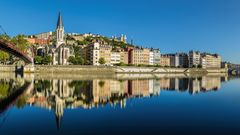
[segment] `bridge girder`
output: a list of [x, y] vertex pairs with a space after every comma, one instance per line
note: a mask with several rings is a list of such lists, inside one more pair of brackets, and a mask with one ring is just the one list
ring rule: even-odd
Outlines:
[[29, 64], [33, 62], [33, 59], [23, 52], [18, 49], [11, 43], [5, 40], [0, 39], [0, 50], [4, 50], [3, 51], [11, 54], [21, 59], [27, 64]]

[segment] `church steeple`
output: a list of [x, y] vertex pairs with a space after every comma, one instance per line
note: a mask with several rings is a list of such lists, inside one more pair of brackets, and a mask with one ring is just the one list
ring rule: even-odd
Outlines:
[[58, 21], [57, 21], [56, 36], [56, 47], [58, 48], [60, 45], [65, 43], [64, 40], [64, 28], [61, 14], [59, 11]]
[[57, 24], [57, 28], [63, 28], [64, 27], [63, 24], [61, 13], [59, 12]]

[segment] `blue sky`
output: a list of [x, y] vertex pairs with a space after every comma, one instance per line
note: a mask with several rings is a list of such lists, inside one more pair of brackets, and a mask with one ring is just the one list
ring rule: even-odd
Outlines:
[[142, 46], [160, 48], [163, 53], [186, 52], [193, 49], [194, 50], [207, 51], [213, 53], [218, 53], [222, 56], [224, 60], [240, 63], [240, 4], [240, 0], [123, 0], [119, 1], [113, 0], [29, 0], [0, 0], [0, 23], [8, 34], [12, 36], [19, 34], [34, 34], [47, 31], [55, 31], [58, 12], [61, 10], [66, 32], [93, 33], [108, 36], [126, 34], [129, 40], [133, 39], [134, 43]]

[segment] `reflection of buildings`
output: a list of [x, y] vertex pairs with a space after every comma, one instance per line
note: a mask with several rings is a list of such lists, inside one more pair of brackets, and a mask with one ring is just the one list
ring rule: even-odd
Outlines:
[[203, 76], [205, 77], [187, 78], [166, 78], [160, 79], [161, 87], [162, 90], [168, 90], [185, 91], [189, 91], [190, 94], [195, 94], [200, 92], [204, 92], [212, 90], [217, 90], [221, 88], [221, 83], [223, 80], [222, 78], [218, 77], [211, 77]]
[[188, 78], [161, 78], [157, 80], [155, 79], [147, 79], [125, 80], [98, 79], [92, 80], [82, 80], [78, 81], [64, 80], [57, 80], [43, 81], [41, 80], [35, 81], [35, 87], [33, 92], [32, 92], [28, 101], [29, 104], [38, 106], [50, 109], [54, 109], [57, 123], [57, 127], [60, 128], [60, 123], [64, 112], [64, 108], [75, 108], [80, 107], [88, 109], [108, 104], [114, 106], [118, 106], [122, 108], [126, 107], [126, 102], [128, 98], [143, 97], [149, 97], [160, 94], [160, 90], [182, 91], [181, 92], [187, 91], [191, 94], [213, 90], [218, 90], [221, 86], [221, 81], [223, 81], [223, 78], [217, 77], [204, 77]]

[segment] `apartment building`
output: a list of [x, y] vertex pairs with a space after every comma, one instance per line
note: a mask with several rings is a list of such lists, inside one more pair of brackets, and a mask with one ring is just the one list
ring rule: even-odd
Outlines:
[[221, 68], [221, 57], [219, 55], [215, 54], [202, 54], [201, 57], [201, 62], [202, 68]]
[[160, 66], [166, 67], [165, 66], [169, 67], [170, 65], [170, 56], [168, 55], [161, 55], [160, 62]]
[[199, 64], [200, 66], [201, 54], [199, 51], [190, 51], [189, 54], [189, 65], [190, 69], [192, 67], [197, 67]]
[[106, 44], [102, 44], [98, 42], [96, 42], [92, 44], [87, 46], [85, 52], [86, 50], [86, 58], [89, 63], [89, 64], [94, 65], [100, 65], [99, 60], [100, 58], [104, 58], [104, 59], [106, 63], [107, 64], [111, 64], [111, 56], [112, 46]]
[[178, 54], [179, 60], [179, 67], [183, 68], [187, 68], [189, 65], [189, 61], [188, 54], [186, 53], [180, 53]]
[[149, 65], [160, 65], [160, 60], [161, 56], [160, 51], [159, 49], [151, 49], [149, 55]]
[[142, 48], [133, 48], [135, 49], [131, 49], [129, 53], [130, 60], [130, 64], [138, 65], [140, 64], [145, 65], [149, 65], [149, 59], [150, 49]]

